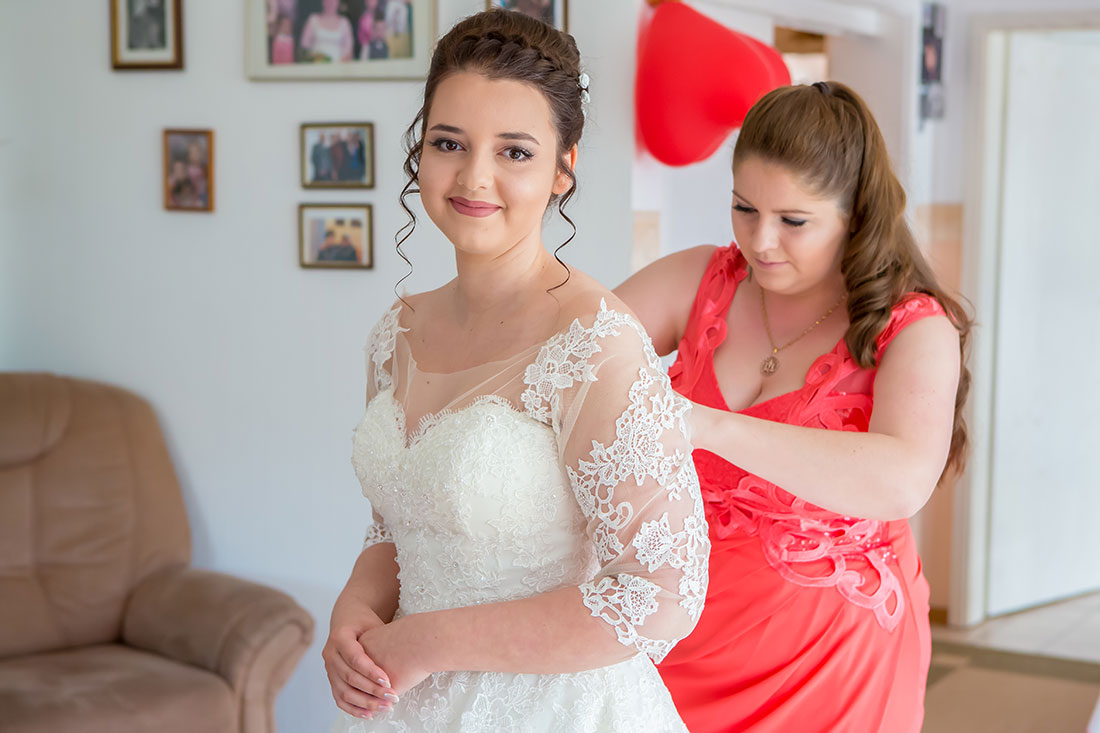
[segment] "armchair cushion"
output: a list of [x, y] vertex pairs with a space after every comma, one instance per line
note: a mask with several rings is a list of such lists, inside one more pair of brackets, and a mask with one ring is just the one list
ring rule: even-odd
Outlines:
[[[288, 654], [296, 661], [311, 641], [313, 620], [289, 595], [274, 589], [224, 574], [190, 568], [173, 568], [154, 574], [138, 584], [131, 596], [123, 619], [123, 640], [127, 644], [214, 672], [227, 681], [237, 695], [243, 694], [246, 681], [254, 676], [267, 680]], [[273, 645], [283, 648], [264, 649]], [[272, 669], [260, 669], [264, 664]]]
[[78, 731], [85, 733], [233, 733], [239, 730], [238, 711], [234, 696], [227, 683], [217, 675], [149, 653], [114, 644], [103, 644], [47, 653], [0, 659], [0, 719], [4, 733], [56, 733], [60, 731]]

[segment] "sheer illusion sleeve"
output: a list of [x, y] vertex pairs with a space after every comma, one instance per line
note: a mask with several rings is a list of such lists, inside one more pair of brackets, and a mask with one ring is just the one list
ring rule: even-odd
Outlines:
[[397, 333], [404, 330], [399, 325], [400, 305], [395, 305], [375, 324], [370, 333], [365, 348], [367, 385], [366, 386], [366, 403], [369, 404], [377, 394], [393, 387], [392, 371], [393, 367], [393, 357]]
[[[402, 330], [398, 324], [400, 306], [394, 305], [376, 324], [371, 331], [365, 348], [366, 366], [366, 402], [367, 406], [380, 393], [392, 388], [393, 355], [397, 332]], [[374, 510], [371, 523], [367, 527], [362, 547], [363, 550], [376, 544], [387, 542], [392, 543], [393, 539], [379, 514]]]
[[575, 321], [571, 329], [546, 345], [525, 376], [528, 388], [523, 397], [526, 410], [548, 417], [557, 431], [560, 454], [578, 503], [587, 519], [587, 532], [595, 547], [601, 568], [590, 581], [580, 585], [580, 602], [612, 628], [619, 642], [660, 661], [692, 629], [700, 616], [706, 591], [709, 542], [686, 420], [690, 404], [673, 390], [644, 331], [632, 317], [609, 310], [603, 303], [590, 329]]

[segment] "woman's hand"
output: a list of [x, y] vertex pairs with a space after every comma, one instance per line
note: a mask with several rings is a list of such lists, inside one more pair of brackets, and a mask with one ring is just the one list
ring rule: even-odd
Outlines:
[[389, 624], [372, 627], [359, 635], [358, 642], [365, 654], [388, 672], [390, 686], [399, 696], [418, 684], [426, 678], [434, 671], [418, 651], [416, 641], [423, 638], [423, 634], [418, 634], [412, 631], [413, 622], [407, 616]]
[[370, 629], [385, 626], [369, 606], [365, 607], [343, 598], [338, 600], [333, 612], [329, 636], [323, 649], [322, 655], [335, 702], [341, 710], [358, 718], [371, 718], [375, 713], [388, 711], [397, 699], [395, 691], [390, 685], [389, 677], [381, 666], [365, 652], [358, 640], [359, 636]]

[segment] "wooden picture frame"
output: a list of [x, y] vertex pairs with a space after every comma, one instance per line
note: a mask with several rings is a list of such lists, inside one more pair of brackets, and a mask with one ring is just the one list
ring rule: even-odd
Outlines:
[[300, 175], [302, 187], [308, 189], [373, 189], [375, 184], [374, 167], [374, 125], [368, 122], [349, 122], [345, 123], [303, 123], [300, 128], [299, 143]]
[[182, 70], [184, 65], [182, 6], [183, 0], [109, 0], [111, 63], [114, 70]]
[[252, 80], [419, 80], [426, 78], [435, 37], [437, 0], [391, 0], [372, 16], [366, 12], [366, 0], [342, 0], [334, 12], [325, 13], [324, 0], [245, 0], [246, 13], [245, 34], [246, 74]]
[[164, 193], [164, 209], [174, 211], [212, 212], [214, 208], [215, 175], [214, 156], [214, 132], [210, 129], [195, 129], [173, 128], [164, 130], [162, 138], [163, 154], [163, 168], [162, 177]]
[[371, 204], [303, 204], [298, 205], [299, 263], [302, 268], [357, 269], [373, 269], [373, 209]]
[[499, 8], [520, 12], [543, 21], [564, 32], [568, 32], [568, 0], [486, 0], [486, 9]]

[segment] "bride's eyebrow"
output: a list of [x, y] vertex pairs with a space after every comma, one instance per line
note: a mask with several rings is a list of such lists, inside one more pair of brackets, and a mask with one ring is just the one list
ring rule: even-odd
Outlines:
[[503, 139], [510, 140], [525, 141], [530, 142], [536, 145], [540, 145], [538, 139], [528, 133], [520, 132], [509, 132], [505, 133], [499, 133], [498, 137]]
[[[503, 132], [498, 134], [497, 137], [506, 140], [530, 142], [538, 146], [542, 146], [538, 139], [528, 133], [522, 132]], [[429, 131], [435, 131], [444, 132], [457, 135], [462, 135], [466, 132], [461, 128], [451, 125], [441, 123], [432, 126]]]
[[436, 124], [430, 128], [430, 131], [435, 131], [446, 132], [454, 134], [464, 134], [464, 131], [460, 128], [454, 126], [443, 124]]

